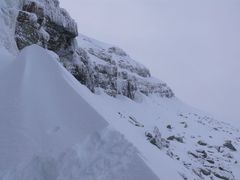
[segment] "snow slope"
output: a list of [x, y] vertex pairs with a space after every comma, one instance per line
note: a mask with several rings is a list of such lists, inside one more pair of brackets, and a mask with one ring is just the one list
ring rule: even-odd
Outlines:
[[[185, 104], [176, 98], [172, 99], [162, 98], [155, 96], [148, 97], [140, 94], [141, 99], [137, 102], [133, 101], [121, 96], [115, 99], [104, 94], [101, 88], [94, 97], [85, 95], [84, 96], [97, 111], [116, 129], [124, 135], [126, 139], [136, 147], [147, 164], [161, 179], [183, 179], [180, 177], [185, 177], [188, 179], [227, 179], [236, 180], [240, 179], [240, 156], [239, 152], [240, 148], [240, 134], [239, 130], [232, 126], [223, 122], [219, 122], [209, 115], [191, 107]], [[159, 144], [153, 144], [147, 136], [146, 138], [146, 133], [150, 133], [154, 138], [159, 131], [160, 136], [154, 139], [159, 140]], [[227, 140], [231, 140], [233, 145], [236, 149], [236, 152], [223, 145]], [[166, 146], [165, 141], [169, 142]]]
[[[139, 92], [134, 101], [124, 96], [111, 97], [106, 94], [103, 89], [97, 88], [95, 94], [91, 93], [87, 88], [79, 83], [58, 61], [58, 55], [34, 45], [25, 49], [15, 58], [2, 47], [0, 55], [0, 83], [1, 87], [0, 96], [0, 180], [30, 180], [34, 179], [41, 180], [73, 180], [77, 179], [90, 180], [117, 180], [176, 179], [221, 179], [238, 180], [240, 176], [240, 157], [239, 153], [240, 147], [240, 131], [227, 123], [219, 122], [208, 115], [185, 104], [176, 98], [163, 98], [157, 95], [147, 96]], [[230, 141], [232, 146], [226, 145]]]
[[5, 68], [0, 71], [0, 82], [1, 86], [0, 97], [0, 171], [0, 179], [7, 180], [28, 180], [32, 179], [43, 180], [49, 179], [53, 180], [68, 179], [100, 179], [104, 180], [111, 179], [131, 179], [135, 176], [135, 179], [157, 179], [137, 154], [137, 150], [130, 144], [117, 132], [108, 128], [108, 123], [81, 97], [80, 91], [91, 94], [86, 88], [78, 83], [58, 62], [55, 54], [43, 49], [36, 45], [26, 48], [13, 60], [6, 64]]
[[[84, 98], [112, 125], [130, 141], [139, 151], [143, 158], [152, 170], [162, 179], [180, 179], [184, 178], [191, 179], [240, 179], [240, 157], [239, 153], [240, 147], [240, 131], [232, 125], [215, 120], [212, 116], [185, 104], [175, 97], [169, 98], [160, 97], [156, 94], [152, 94], [147, 96], [138, 91], [134, 101], [120, 95], [116, 98], [109, 97], [105, 94], [103, 89], [99, 88], [95, 93], [99, 95], [90, 95], [82, 93]], [[86, 49], [93, 49], [93, 51], [100, 49], [108, 49], [111, 45], [105, 44], [82, 35], [78, 39], [80, 47]], [[97, 63], [102, 61], [96, 56], [90, 56], [90, 59]], [[156, 80], [151, 77], [144, 81], [150, 82]]]

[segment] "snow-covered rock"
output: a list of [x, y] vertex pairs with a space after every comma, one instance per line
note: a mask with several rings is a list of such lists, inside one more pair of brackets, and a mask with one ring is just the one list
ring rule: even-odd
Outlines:
[[53, 51], [59, 54], [59, 56], [71, 59], [74, 52], [74, 38], [78, 35], [77, 26], [75, 22], [69, 15], [65, 10], [59, 7], [59, 0], [53, 0], [50, 1], [46, 0], [22, 0], [21, 7], [18, 13], [15, 32], [17, 45], [20, 50], [27, 46], [33, 44], [37, 44], [43, 47]]
[[75, 23], [64, 9], [60, 8], [58, 0], [51, 1], [45, 0], [22, 0], [19, 6], [20, 8], [16, 21], [15, 37], [18, 49], [21, 49], [32, 44], [36, 44], [53, 51], [59, 55], [62, 63], [81, 83], [85, 85], [93, 92], [99, 87], [105, 90], [105, 92], [111, 96], [115, 96], [121, 94], [135, 100], [136, 93], [142, 93], [146, 95], [154, 93], [158, 94], [160, 96], [170, 98], [174, 96], [174, 95], [170, 88], [164, 83], [158, 80], [151, 78], [150, 72], [147, 68], [133, 60], [129, 55], [120, 48], [94, 40], [82, 35], [79, 35], [78, 40], [79, 45], [77, 45], [75, 38], [78, 34], [76, 22]]
[[146, 95], [153, 94], [157, 94], [162, 97], [173, 98], [174, 94], [170, 88], [164, 83], [159, 80], [152, 78], [149, 70], [144, 66], [132, 59], [129, 55], [121, 49], [112, 45], [107, 44], [82, 35], [78, 36], [79, 51], [81, 55], [83, 64], [74, 66], [73, 71], [72, 71], [76, 78], [81, 80], [81, 79], [86, 73], [80, 69], [87, 69], [90, 75], [85, 81], [88, 84], [90, 84], [90, 89], [94, 89], [94, 87], [99, 87], [105, 90], [106, 93], [114, 97], [120, 94], [125, 96], [131, 99], [135, 99], [137, 93], [142, 93]]

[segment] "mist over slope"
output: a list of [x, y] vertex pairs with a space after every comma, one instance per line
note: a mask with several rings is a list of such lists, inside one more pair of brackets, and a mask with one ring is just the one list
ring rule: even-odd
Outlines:
[[152, 77], [150, 72], [147, 68], [131, 58], [125, 51], [115, 46], [103, 43], [78, 33], [76, 24], [64, 9], [60, 9], [58, 0], [16, 0], [11, 1], [3, 0], [0, 5], [1, 40], [0, 47], [0, 148], [0, 179], [5, 180], [64, 180], [73, 180], [77, 179], [90, 180], [115, 180], [178, 179], [225, 179], [234, 180], [240, 178], [239, 170], [240, 131], [232, 125], [217, 121], [209, 115], [187, 105], [178, 99], [166, 83]]

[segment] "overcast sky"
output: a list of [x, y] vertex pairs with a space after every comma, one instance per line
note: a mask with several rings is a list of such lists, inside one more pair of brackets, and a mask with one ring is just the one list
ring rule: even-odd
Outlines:
[[114, 44], [126, 50], [133, 58], [145, 65], [151, 70], [152, 75], [168, 83], [178, 97], [189, 104], [203, 110], [211, 113], [219, 119], [231, 122], [236, 122], [240, 127], [240, 0], [60, 0], [62, 7], [66, 8], [78, 24], [79, 32], [99, 40]]

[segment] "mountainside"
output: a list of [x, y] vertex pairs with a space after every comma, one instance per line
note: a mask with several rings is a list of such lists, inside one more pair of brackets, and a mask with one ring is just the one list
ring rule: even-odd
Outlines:
[[81, 46], [78, 46], [75, 37], [78, 35], [76, 23], [71, 18], [65, 10], [59, 8], [59, 2], [56, 0], [51, 1], [43, 0], [26, 0], [21, 2], [20, 7], [21, 11], [18, 11], [15, 33], [15, 39], [19, 50], [31, 44], [36, 44], [53, 51], [58, 54], [63, 64], [81, 83], [86, 85], [93, 93], [96, 87], [102, 87], [108, 95], [115, 96], [121, 94], [134, 100], [135, 94], [139, 91], [147, 95], [151, 93], [158, 93], [160, 96], [173, 97], [174, 95], [170, 88], [168, 88], [166, 84], [159, 81], [152, 81], [150, 73], [148, 69], [133, 60], [121, 49], [110, 45], [102, 47], [92, 43], [90, 39], [81, 35], [79, 37]]
[[59, 7], [59, 0], [1, 0], [0, 5], [0, 100], [0, 180], [80, 180], [110, 180], [183, 179], [213, 179], [236, 180], [240, 179], [240, 131], [230, 124], [217, 121], [209, 115], [191, 107], [179, 100], [165, 83], [152, 77], [148, 69], [134, 60], [125, 52], [121, 48], [98, 41], [78, 33], [77, 25], [65, 10]]

